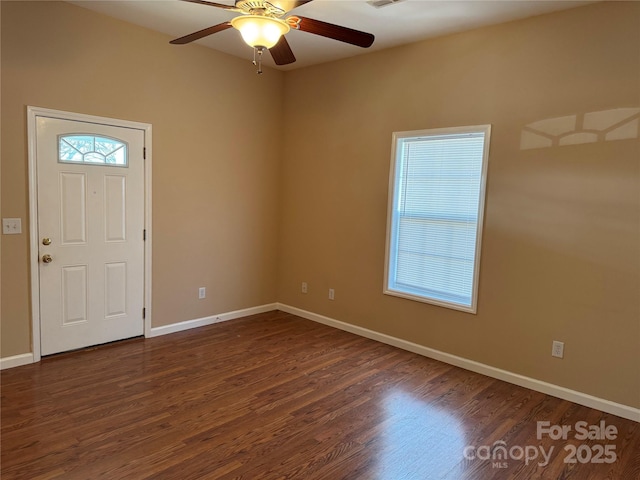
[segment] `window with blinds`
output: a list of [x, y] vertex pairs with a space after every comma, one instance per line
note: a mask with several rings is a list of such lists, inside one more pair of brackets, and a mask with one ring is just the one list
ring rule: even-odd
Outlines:
[[478, 274], [490, 130], [490, 125], [394, 133], [391, 166], [384, 293], [476, 313]]

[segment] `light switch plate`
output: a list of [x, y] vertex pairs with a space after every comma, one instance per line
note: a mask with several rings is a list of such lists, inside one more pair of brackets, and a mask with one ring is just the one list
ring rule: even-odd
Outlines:
[[3, 230], [3, 234], [22, 234], [21, 225], [21, 218], [3, 218], [2, 221]]

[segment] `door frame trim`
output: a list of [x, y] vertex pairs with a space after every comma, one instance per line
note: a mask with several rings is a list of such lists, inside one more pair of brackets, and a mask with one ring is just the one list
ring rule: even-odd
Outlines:
[[145, 309], [144, 328], [145, 337], [151, 337], [152, 314], [151, 303], [152, 290], [151, 285], [152, 275], [152, 217], [151, 213], [152, 203], [152, 124], [111, 118], [64, 111], [32, 106], [27, 106], [28, 169], [29, 193], [30, 278], [31, 285], [30, 294], [32, 328], [31, 335], [33, 362], [38, 362], [41, 358], [39, 256], [38, 214], [37, 195], [36, 121], [38, 117], [44, 117], [57, 119], [78, 121], [141, 130], [144, 135], [144, 145], [146, 153], [144, 163], [144, 227], [146, 231], [146, 240], [144, 244], [144, 278], [143, 305]]

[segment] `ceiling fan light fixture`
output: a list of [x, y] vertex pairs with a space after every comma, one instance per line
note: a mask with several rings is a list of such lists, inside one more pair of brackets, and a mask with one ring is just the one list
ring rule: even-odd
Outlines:
[[254, 48], [262, 47], [268, 49], [274, 47], [278, 42], [281, 36], [289, 32], [290, 28], [288, 24], [281, 20], [270, 17], [258, 15], [244, 15], [233, 18], [230, 25], [239, 30], [245, 43]]

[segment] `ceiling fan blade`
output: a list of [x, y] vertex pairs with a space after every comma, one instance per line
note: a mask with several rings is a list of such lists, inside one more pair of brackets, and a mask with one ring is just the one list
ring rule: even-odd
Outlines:
[[225, 22], [190, 34], [170, 41], [171, 44], [176, 44], [180, 45], [189, 43], [202, 38], [213, 34], [227, 29], [232, 27], [229, 22]]
[[322, 36], [365, 48], [370, 47], [373, 43], [375, 38], [373, 34], [368, 33], [337, 25], [317, 20], [304, 17], [294, 16], [296, 17], [290, 17], [286, 20], [292, 28]]
[[277, 66], [278, 65], [285, 65], [293, 63], [297, 60], [296, 59], [285, 37], [286, 36], [281, 36], [277, 44], [269, 50]]
[[224, 9], [234, 11], [242, 11], [234, 6], [232, 6], [218, 3], [205, 0], [180, 0], [182, 1], [192, 3], [200, 4]]
[[286, 12], [310, 2], [314, 0], [274, 0], [269, 2], [274, 6]]

